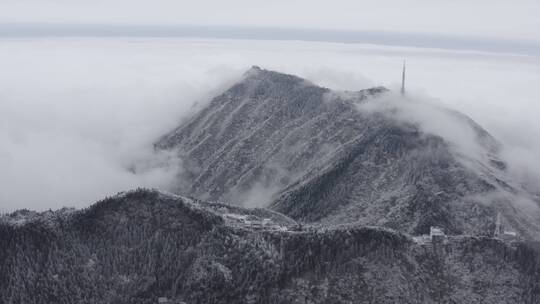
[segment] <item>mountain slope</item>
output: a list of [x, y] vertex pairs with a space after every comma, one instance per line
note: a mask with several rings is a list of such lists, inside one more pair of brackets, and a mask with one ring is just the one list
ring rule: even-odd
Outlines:
[[[181, 180], [186, 180], [185, 184], [179, 185], [178, 193], [189, 193], [205, 199], [218, 200], [236, 200], [245, 201], [250, 199], [248, 191], [256, 187], [267, 190], [278, 189], [289, 184], [295, 175], [301, 174], [316, 161], [330, 154], [334, 148], [344, 144], [356, 130], [350, 120], [355, 116], [354, 111], [352, 107], [345, 111], [341, 105], [327, 100], [331, 93], [328, 89], [317, 87], [298, 77], [265, 71], [255, 67], [247, 72], [244, 79], [216, 98], [195, 117], [158, 141], [156, 146], [161, 149], [177, 149], [184, 163], [185, 172]], [[357, 93], [353, 96], [359, 100], [369, 95], [384, 90], [380, 88]]]
[[24, 215], [16, 214], [0, 217], [0, 303], [155, 303], [158, 296], [190, 303], [477, 303], [481, 300], [491, 303], [537, 303], [540, 299], [540, 250], [537, 243], [509, 243], [487, 238], [453, 237], [445, 244], [416, 242], [406, 235], [378, 228], [343, 226], [332, 228], [301, 230], [292, 219], [264, 209], [246, 209], [215, 203], [210, 203], [150, 190], [137, 190], [106, 199], [85, 210], [36, 214], [25, 220]]
[[[540, 210], [538, 197], [528, 193], [506, 175], [505, 163], [497, 157], [499, 145], [487, 132], [463, 114], [427, 105], [425, 111], [452, 122], [458, 129], [454, 133], [471, 133], [476, 154], [467, 153], [453, 142], [411, 119], [409, 105], [416, 105], [414, 100], [403, 99], [386, 107], [380, 106], [390, 93], [384, 87], [352, 92], [339, 92], [319, 87], [300, 78], [254, 67], [246, 73], [244, 79], [213, 99], [207, 107], [157, 142], [156, 148], [175, 150], [184, 162], [184, 169], [177, 191], [205, 199], [239, 202], [245, 205], [267, 206], [302, 222], [317, 224], [355, 223], [384, 226], [416, 234], [427, 232], [430, 226], [441, 226], [453, 234], [487, 235], [492, 233], [497, 213], [501, 212], [509, 227], [527, 238], [540, 239]], [[375, 111], [363, 108], [381, 108]], [[521, 205], [514, 201], [525, 201]]]

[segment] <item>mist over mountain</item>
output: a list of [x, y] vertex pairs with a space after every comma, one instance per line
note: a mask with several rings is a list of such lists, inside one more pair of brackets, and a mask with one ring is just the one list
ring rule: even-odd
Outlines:
[[2, 39], [0, 51], [0, 83], [0, 185], [0, 212], [10, 212], [22, 207], [41, 211], [71, 206], [83, 208], [109, 194], [137, 187], [168, 189], [179, 167], [169, 153], [155, 153], [151, 145], [160, 136], [173, 129], [184, 118], [209, 103], [210, 99], [226, 90], [254, 63], [276, 71], [300, 76], [318, 85], [338, 90], [357, 90], [381, 85], [398, 92], [399, 68], [405, 56], [408, 60], [407, 89], [412, 100], [440, 98], [432, 102], [466, 113], [501, 142], [505, 148], [502, 152], [508, 162], [508, 170], [531, 186], [539, 186], [540, 166], [536, 159], [540, 152], [540, 124], [535, 115], [540, 109], [537, 90], [529, 84], [540, 82], [540, 62], [537, 58], [509, 55], [366, 45], [283, 41], [254, 41], [166, 38], [48, 38]]
[[399, 96], [381, 87], [354, 92], [342, 92], [320, 87], [300, 78], [254, 67], [247, 72], [243, 80], [212, 100], [207, 107], [156, 143], [158, 149], [176, 151], [184, 166], [175, 191], [204, 199], [219, 200], [251, 206], [265, 206], [303, 222], [328, 225], [346, 223], [383, 226], [414, 234], [427, 233], [430, 226], [440, 226], [454, 234], [489, 235], [493, 231], [497, 214], [501, 212], [514, 230], [529, 239], [540, 239], [540, 198], [533, 192], [529, 191], [507, 173], [507, 164], [500, 157], [501, 145], [485, 130], [465, 115], [410, 96]]
[[[503, 145], [469, 117], [411, 94], [399, 95], [382, 86], [356, 91], [339, 91], [321, 87], [299, 77], [253, 67], [238, 81], [153, 144], [156, 151], [177, 157], [175, 172], [179, 172], [171, 193], [156, 190], [138, 189], [111, 196], [81, 210], [67, 208], [43, 212], [20, 210], [0, 217], [0, 303], [156, 303], [158, 298], [166, 298], [174, 303], [411, 303], [538, 303], [540, 299], [540, 201], [536, 192], [509, 173], [508, 164], [502, 154]], [[509, 239], [493, 233], [500, 230], [515, 237]]]
[[292, 1], [214, 0], [75, 0], [0, 0], [0, 304], [473, 304], [540, 304], [540, 92], [535, 84], [540, 83], [540, 0], [439, 0], [296, 0]]

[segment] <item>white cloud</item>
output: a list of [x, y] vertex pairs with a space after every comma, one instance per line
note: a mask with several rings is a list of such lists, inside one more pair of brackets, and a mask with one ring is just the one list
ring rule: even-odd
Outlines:
[[[322, 85], [333, 88], [355, 90], [374, 85], [383, 85], [396, 89], [400, 80], [402, 58], [406, 57], [408, 64], [408, 89], [421, 95], [437, 96], [440, 103], [468, 114], [504, 143], [512, 147], [523, 162], [515, 167], [533, 168], [534, 157], [540, 154], [540, 124], [535, 116], [540, 110], [539, 93], [533, 84], [540, 83], [540, 60], [535, 57], [499, 55], [493, 54], [321, 43], [226, 40], [115, 38], [56, 39], [0, 39], [0, 186], [0, 211], [26, 207], [36, 209], [57, 208], [63, 206], [85, 206], [106, 195], [139, 186], [152, 186], [164, 188], [173, 181], [175, 164], [169, 167], [170, 155], [155, 156], [150, 145], [157, 137], [174, 127], [180, 120], [191, 112], [194, 101], [202, 103], [229, 85], [252, 65], [299, 75]], [[135, 174], [129, 170], [133, 164], [139, 164]]]

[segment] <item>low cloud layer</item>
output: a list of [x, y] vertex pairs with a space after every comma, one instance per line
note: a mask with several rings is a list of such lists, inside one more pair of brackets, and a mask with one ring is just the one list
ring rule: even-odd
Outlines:
[[253, 65], [299, 75], [321, 85], [337, 89], [355, 90], [381, 84], [394, 89], [399, 85], [402, 59], [408, 58], [408, 89], [421, 95], [437, 96], [434, 102], [463, 112], [472, 117], [508, 147], [507, 156], [521, 160], [515, 164], [532, 170], [516, 170], [522, 175], [540, 176], [536, 159], [540, 152], [540, 123], [535, 116], [540, 110], [539, 94], [534, 84], [540, 82], [540, 59], [533, 57], [372, 46], [323, 43], [179, 39], [107, 38], [59, 39], [0, 39], [0, 185], [0, 212], [21, 208], [44, 209], [66, 206], [84, 207], [107, 195], [140, 186], [168, 189], [182, 163], [172, 155], [153, 152], [152, 143], [219, 92], [238, 79], [245, 70]]

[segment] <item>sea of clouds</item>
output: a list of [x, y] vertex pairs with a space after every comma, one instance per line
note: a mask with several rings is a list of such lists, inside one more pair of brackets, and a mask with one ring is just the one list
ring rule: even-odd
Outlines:
[[[412, 94], [428, 97], [429, 101], [466, 113], [505, 145], [504, 157], [511, 161], [512, 173], [534, 185], [540, 175], [540, 120], [536, 118], [540, 110], [540, 58], [532, 56], [334, 43], [157, 38], [3, 38], [0, 42], [0, 213], [22, 208], [42, 210], [67, 206], [84, 207], [108, 195], [141, 186], [168, 189], [174, 182], [182, 163], [174, 155], [154, 151], [152, 143], [201, 107], [215, 95], [236, 81], [252, 65], [298, 75], [326, 87], [343, 90], [356, 90], [381, 84], [397, 91], [400, 85], [402, 60], [407, 58], [407, 90]], [[436, 126], [437, 120], [430, 119], [431, 126]]]

